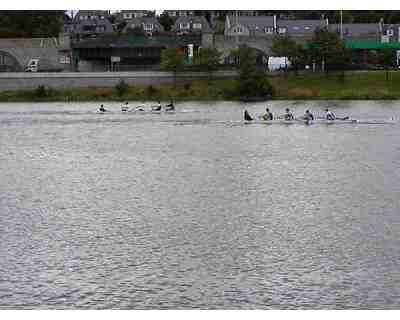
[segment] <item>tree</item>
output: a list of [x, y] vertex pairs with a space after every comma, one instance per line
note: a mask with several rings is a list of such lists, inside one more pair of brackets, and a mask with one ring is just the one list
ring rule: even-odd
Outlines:
[[217, 69], [219, 64], [220, 64], [221, 54], [217, 49], [213, 48], [202, 48], [197, 51], [197, 52], [194, 57], [194, 61], [195, 65], [198, 65], [201, 69], [209, 72], [209, 76], [211, 79], [212, 75], [212, 72]]
[[[345, 23], [352, 23], [354, 22], [354, 18], [351, 13], [350, 11], [346, 10], [342, 10], [342, 22]], [[340, 23], [341, 19], [341, 15], [340, 10], [335, 10], [334, 14], [333, 21], [335, 21], [335, 23]]]
[[389, 79], [389, 73], [388, 69], [394, 65], [396, 57], [396, 54], [394, 49], [386, 48], [384, 50], [383, 48], [379, 54], [380, 58], [384, 66], [386, 75], [386, 81], [390, 80]]
[[126, 27], [127, 23], [126, 21], [121, 21], [123, 22], [118, 23], [116, 27], [117, 31], [118, 34], [120, 35], [124, 29]]
[[315, 31], [312, 39], [309, 43], [311, 50], [312, 55], [316, 62], [321, 63], [321, 64], [326, 72], [330, 69], [338, 68], [342, 70], [344, 69], [348, 52], [346, 51], [344, 41], [340, 39], [339, 35], [335, 32], [330, 32], [324, 29], [319, 29]]
[[17, 11], [0, 11], [0, 37], [57, 37], [62, 28], [63, 22], [67, 19], [65, 15], [65, 11], [44, 11], [40, 10], [24, 11]]
[[237, 90], [239, 97], [246, 99], [260, 98], [264, 98], [267, 96], [274, 96], [274, 89], [266, 77], [264, 73], [257, 70], [256, 63], [256, 57], [255, 50], [249, 47], [245, 46], [241, 46], [239, 49], [233, 50], [232, 55], [234, 56], [239, 74], [238, 79], [238, 86]]
[[274, 55], [280, 57], [287, 57], [292, 64], [297, 73], [298, 68], [300, 63], [305, 60], [305, 56], [303, 46], [299, 44], [297, 44], [295, 40], [288, 36], [276, 36], [273, 40], [271, 50]]
[[165, 31], [169, 31], [171, 30], [174, 23], [174, 20], [165, 12], [160, 15], [159, 20], [160, 24], [163, 26]]
[[161, 64], [162, 68], [166, 70], [171, 71], [174, 73], [174, 84], [176, 84], [176, 80], [177, 72], [183, 67], [185, 59], [185, 55], [181, 50], [174, 48], [170, 48], [162, 50], [161, 55]]

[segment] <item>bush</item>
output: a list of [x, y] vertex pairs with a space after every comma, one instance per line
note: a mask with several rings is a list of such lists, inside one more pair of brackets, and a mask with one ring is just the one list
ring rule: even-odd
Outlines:
[[256, 98], [271, 97], [275, 95], [275, 89], [270, 83], [267, 78], [264, 74], [258, 74], [252, 78], [243, 79], [239, 80], [237, 90], [239, 97], [244, 98]]
[[44, 98], [48, 96], [48, 93], [45, 86], [43, 85], [39, 85], [34, 91], [34, 96], [40, 98]]
[[124, 80], [121, 80], [116, 84], [115, 89], [116, 91], [118, 96], [121, 97], [125, 95], [128, 92], [129, 86]]
[[158, 89], [151, 85], [149, 85], [146, 89], [146, 96], [149, 98], [151, 98], [158, 93]]

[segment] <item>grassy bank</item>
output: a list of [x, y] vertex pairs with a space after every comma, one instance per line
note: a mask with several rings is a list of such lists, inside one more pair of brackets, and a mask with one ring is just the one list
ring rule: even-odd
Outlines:
[[[182, 83], [175, 85], [142, 85], [128, 86], [121, 91], [114, 87], [106, 88], [93, 87], [56, 90], [56, 89], [40, 87], [29, 91], [0, 92], [0, 102], [45, 101], [117, 101], [130, 100], [135, 101], [160, 100], [164, 101], [172, 99], [176, 101], [195, 100], [239, 100], [240, 98], [237, 94], [237, 80], [228, 80], [199, 80]], [[275, 89], [276, 93], [274, 99], [369, 99], [400, 99], [400, 71], [392, 71], [388, 72], [389, 80], [385, 80], [387, 75], [385, 71], [375, 71], [373, 72], [346, 72], [344, 77], [340, 74], [305, 74], [296, 76], [294, 73], [269, 76], [269, 80]]]
[[116, 87], [103, 88], [99, 87], [76, 88], [70, 89], [56, 89], [39, 87], [34, 90], [4, 92], [0, 92], [0, 102], [46, 101], [122, 101], [127, 100], [140, 101], [153, 100], [151, 101], [162, 100], [164, 101], [172, 99], [176, 101], [183, 100], [235, 100], [235, 80], [197, 80], [193, 81], [168, 85], [142, 85], [128, 86], [120, 92]]
[[385, 71], [373, 71], [371, 72], [345, 72], [344, 77], [342, 73], [327, 74], [312, 74], [297, 76], [294, 73], [287, 76], [281, 76], [271, 77], [270, 80], [276, 91], [276, 99], [355, 99], [400, 99], [400, 71], [388, 71], [388, 80], [385, 79], [387, 75]]

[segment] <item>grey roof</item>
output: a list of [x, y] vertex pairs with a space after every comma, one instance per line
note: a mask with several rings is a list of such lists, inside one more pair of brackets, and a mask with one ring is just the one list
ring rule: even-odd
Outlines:
[[286, 27], [287, 29], [287, 33], [290, 34], [294, 35], [299, 34], [297, 35], [304, 34], [302, 35], [312, 34], [314, 33], [316, 29], [326, 27], [326, 21], [324, 20], [280, 20], [280, 18], [277, 22], [277, 27]]
[[104, 16], [106, 19], [109, 15], [109, 13], [108, 11], [100, 10], [79, 10], [77, 14], [75, 15], [74, 20], [79, 20], [79, 18], [80, 16], [89, 15]]
[[[379, 23], [360, 23], [358, 24], [343, 24], [342, 26], [344, 35], [353, 36], [371, 35], [375, 35], [379, 34], [380, 30], [379, 27]], [[329, 24], [328, 29], [332, 32], [340, 32], [340, 24]]]
[[179, 16], [175, 22], [174, 26], [174, 30], [179, 30], [179, 24], [182, 23], [191, 23], [189, 24], [196, 23], [201, 23], [202, 27], [201, 32], [209, 32], [212, 30], [211, 29], [207, 21], [204, 16]]
[[127, 24], [123, 31], [124, 32], [128, 31], [130, 29], [132, 24], [137, 25], [147, 24], [151, 24], [155, 25], [155, 29], [161, 31], [163, 31], [163, 26], [161, 25], [156, 17], [141, 17], [139, 18], [134, 18], [127, 21]]
[[236, 20], [240, 25], [246, 26], [250, 31], [253, 31], [257, 29], [262, 29], [266, 27], [273, 27], [274, 23], [274, 17], [272, 16], [239, 16], [237, 17], [232, 15], [228, 17], [231, 25], [232, 26], [236, 24]]
[[84, 28], [86, 26], [104, 26], [105, 30], [99, 33], [113, 33], [114, 29], [112, 25], [108, 20], [109, 19], [91, 19], [89, 20], [82, 20], [75, 24], [74, 32], [77, 33], [93, 33], [90, 31], [85, 31]]

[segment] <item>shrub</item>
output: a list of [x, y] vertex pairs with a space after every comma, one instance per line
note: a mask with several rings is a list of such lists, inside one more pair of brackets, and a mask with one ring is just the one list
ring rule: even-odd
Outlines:
[[124, 80], [120, 80], [115, 86], [115, 89], [118, 96], [121, 97], [125, 95], [128, 92], [129, 86]]
[[39, 98], [43, 98], [47, 97], [48, 93], [45, 86], [43, 85], [39, 85], [34, 91], [34, 96]]
[[146, 89], [146, 96], [149, 98], [151, 98], [158, 93], [158, 89], [153, 86], [154, 85], [149, 85]]

